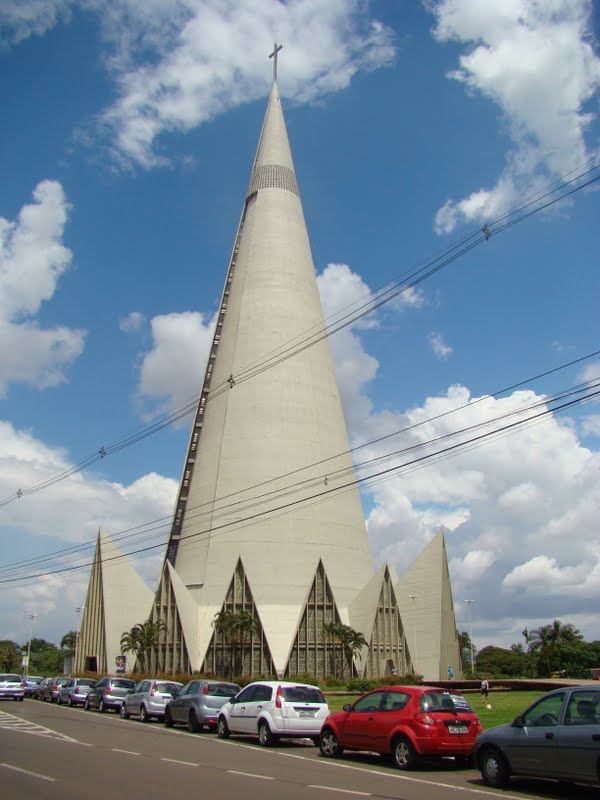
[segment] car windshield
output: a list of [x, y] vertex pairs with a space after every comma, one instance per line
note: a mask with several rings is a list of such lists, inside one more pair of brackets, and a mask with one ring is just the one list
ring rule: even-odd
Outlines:
[[178, 693], [180, 686], [179, 684], [166, 682], [158, 682], [156, 685], [156, 690], [161, 693], [170, 695], [174, 696]]
[[239, 686], [228, 684], [219, 683], [217, 684], [208, 684], [208, 694], [212, 696], [230, 698], [235, 696], [240, 690]]
[[288, 702], [317, 703], [322, 705], [326, 702], [324, 697], [320, 690], [312, 687], [302, 686], [296, 686], [292, 687], [283, 687], [282, 692], [283, 698]]
[[432, 712], [430, 711], [456, 713], [458, 709], [456, 707], [452, 696], [448, 692], [432, 690], [424, 693], [419, 697], [419, 707], [422, 712]]

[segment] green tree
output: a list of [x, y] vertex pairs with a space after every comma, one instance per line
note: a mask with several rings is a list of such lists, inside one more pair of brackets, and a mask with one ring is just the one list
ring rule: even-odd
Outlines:
[[121, 637], [120, 644], [122, 653], [132, 652], [138, 660], [140, 671], [145, 672], [147, 668], [147, 661], [148, 657], [152, 651], [159, 643], [161, 631], [166, 630], [166, 625], [161, 619], [154, 622], [148, 620], [145, 622], [134, 625], [129, 631], [125, 631]]
[[465, 631], [458, 633], [458, 639], [461, 661], [463, 668], [467, 665], [472, 666], [471, 661], [475, 651], [473, 647], [469, 633]]
[[71, 655], [74, 651], [77, 638], [77, 634], [76, 631], [68, 631], [62, 638], [60, 644], [61, 649], [67, 649]]
[[[333, 674], [337, 677], [344, 679], [345, 666], [346, 662], [350, 661], [353, 671], [354, 658], [360, 651], [364, 647], [368, 644], [363, 634], [357, 631], [351, 627], [340, 622], [331, 621], [323, 624], [323, 632], [325, 639], [333, 643]], [[339, 675], [337, 668], [337, 659], [336, 654], [339, 649], [341, 669]]]
[[554, 671], [562, 671], [566, 669], [563, 659], [563, 654], [566, 647], [570, 648], [571, 655], [578, 643], [582, 642], [583, 638], [578, 629], [570, 623], [564, 624], [556, 618], [551, 624], [541, 626], [529, 633], [529, 651], [537, 661], [537, 668], [538, 674], [550, 674]]
[[523, 675], [525, 670], [525, 655], [521, 647], [521, 653], [517, 650], [502, 648], [490, 645], [483, 648], [478, 652], [476, 663], [477, 672], [493, 677], [515, 677]]
[[0, 643], [0, 670], [6, 672], [21, 672], [21, 649], [17, 643], [9, 640], [2, 640]]
[[234, 611], [223, 608], [215, 616], [212, 623], [215, 630], [231, 646], [231, 655], [229, 666], [230, 678], [233, 679], [236, 668], [236, 646], [239, 651], [239, 671], [243, 673], [244, 653], [248, 638], [257, 632], [257, 621], [251, 612], [247, 610]]

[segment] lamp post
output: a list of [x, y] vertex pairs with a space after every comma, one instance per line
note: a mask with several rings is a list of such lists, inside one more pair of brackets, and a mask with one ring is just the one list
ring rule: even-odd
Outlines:
[[474, 677], [474, 647], [473, 643], [472, 622], [472, 614], [471, 607], [474, 601], [473, 599], [467, 599], [463, 601], [468, 605], [469, 621], [470, 651], [471, 649], [471, 676]]
[[413, 672], [416, 675], [417, 653], [417, 638], [416, 615], [415, 602], [419, 595], [413, 594], [409, 594], [408, 596], [411, 601], [412, 613], [412, 617], [414, 640]]
[[34, 621], [37, 616], [38, 615], [29, 611], [28, 615], [30, 623], [29, 626], [28, 649], [27, 650], [27, 661], [25, 669], [25, 678], [27, 678], [29, 669], [29, 664], [31, 644], [33, 625]]
[[77, 615], [76, 628], [76, 634], [74, 651], [73, 664], [73, 672], [76, 672], [77, 659], [78, 651], [79, 635], [80, 627], [79, 622], [80, 618], [79, 616], [80, 612], [84, 609], [84, 606], [76, 606], [75, 611]]

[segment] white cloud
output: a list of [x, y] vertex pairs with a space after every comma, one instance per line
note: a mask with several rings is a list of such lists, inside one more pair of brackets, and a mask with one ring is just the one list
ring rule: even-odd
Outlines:
[[0, 397], [4, 394], [10, 382], [24, 382], [42, 389], [65, 381], [64, 371], [83, 351], [85, 332], [60, 326], [41, 330], [34, 318], [42, 303], [52, 298], [59, 280], [70, 264], [73, 253], [61, 243], [69, 207], [59, 182], [47, 180], [38, 184], [33, 193], [34, 202], [22, 208], [16, 221], [12, 222], [0, 217], [0, 336], [2, 343], [0, 354]]
[[130, 333], [139, 331], [145, 323], [146, 319], [142, 313], [134, 311], [129, 314], [125, 317], [119, 320], [119, 326], [120, 330], [126, 333]]
[[40, 36], [52, 28], [61, 20], [68, 21], [70, 17], [70, 9], [76, 4], [76, 0], [2, 0], [0, 7], [0, 46], [7, 46], [18, 43], [34, 35]]
[[583, 435], [591, 435], [595, 436], [600, 437], [600, 415], [597, 414], [585, 416], [582, 420], [581, 424], [582, 428]]
[[428, 337], [429, 343], [432, 348], [435, 355], [442, 360], [448, 359], [453, 352], [453, 348], [445, 343], [442, 334], [435, 332], [431, 332]]
[[483, 4], [476, 0], [442, 0], [431, 7], [437, 21], [434, 34], [439, 42], [455, 41], [468, 45], [469, 49], [459, 59], [460, 66], [448, 76], [492, 100], [502, 111], [512, 143], [504, 172], [492, 188], [481, 188], [459, 201], [450, 200], [436, 213], [437, 232], [451, 232], [459, 223], [493, 218], [513, 204], [517, 198], [528, 195], [557, 176], [565, 174], [588, 159], [585, 136], [593, 116], [585, 107], [600, 87], [600, 60], [593, 48], [593, 7], [590, 0], [557, 0], [541, 3], [536, 0], [511, 0], [501, 3]]
[[[216, 323], [216, 316], [206, 323], [203, 314], [196, 312], [184, 312], [156, 316], [150, 321], [153, 340], [152, 349], [144, 355], [141, 363], [138, 396], [146, 408], [145, 415], [150, 416], [185, 405], [199, 396], [200, 385], [203, 377]], [[158, 398], [158, 403], [153, 402]]]
[[282, 3], [277, 0], [249, 0], [225, 3], [220, 0], [196, 0], [196, 2], [155, 4], [154, 14], [148, 14], [146, 4], [120, 2], [104, 5], [103, 23], [106, 37], [114, 46], [107, 64], [118, 88], [119, 99], [101, 115], [101, 121], [115, 142], [115, 155], [125, 164], [136, 164], [148, 168], [165, 162], [157, 148], [158, 137], [167, 132], [185, 132], [232, 108], [264, 96], [271, 79], [264, 42], [284, 41], [279, 78], [289, 101], [306, 102], [346, 87], [358, 70], [374, 69], [390, 63], [395, 55], [391, 31], [378, 22], [368, 20], [364, 3], [357, 0], [299, 0], [293, 3]]
[[[62, 542], [62, 547], [89, 543], [89, 547], [77, 554], [64, 556], [27, 567], [27, 573], [48, 571], [72, 564], [89, 564], [100, 526], [110, 535], [159, 518], [167, 518], [156, 529], [132, 536], [118, 545], [124, 553], [141, 546], [160, 545], [154, 553], [137, 561], [135, 565], [152, 586], [155, 582], [176, 494], [177, 481], [153, 473], [145, 475], [128, 485], [107, 481], [90, 472], [77, 474], [47, 489], [6, 505], [3, 509], [3, 530], [9, 539], [12, 531], [18, 531], [25, 547], [32, 541], [36, 558], [57, 551], [57, 542]], [[42, 576], [24, 585], [0, 584], [0, 597], [3, 609], [0, 639], [9, 636], [23, 642], [24, 610], [38, 613], [37, 625], [58, 639], [75, 625], [74, 606], [83, 604], [90, 569]], [[0, 498], [9, 497], [19, 488], [34, 485], [71, 468], [73, 464], [63, 451], [46, 446], [30, 431], [16, 429], [8, 422], [0, 421]]]

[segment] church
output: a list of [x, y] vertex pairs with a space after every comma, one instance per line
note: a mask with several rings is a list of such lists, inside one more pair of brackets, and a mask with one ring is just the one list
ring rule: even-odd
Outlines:
[[[461, 677], [460, 655], [443, 533], [439, 533], [401, 579], [390, 565], [374, 567], [321, 305], [306, 225], [278, 88], [276, 44], [273, 51], [273, 83], [226, 272], [216, 325], [188, 445], [161, 574], [154, 594], [125, 562], [119, 580], [103, 568], [107, 551], [113, 560], [116, 549], [104, 532], [99, 534], [83, 617], [75, 668], [113, 672], [123, 630], [147, 619], [161, 623], [160, 640], [150, 658], [152, 672], [228, 675], [233, 658], [237, 659], [236, 674], [290, 677], [309, 674], [321, 679], [335, 672], [336, 657], [344, 659], [341, 674], [374, 677], [415, 672], [432, 681], [447, 677], [448, 665]], [[213, 623], [219, 614], [248, 611], [255, 623], [240, 647]], [[333, 623], [344, 625], [365, 637], [363, 647], [344, 647], [327, 633]]]

